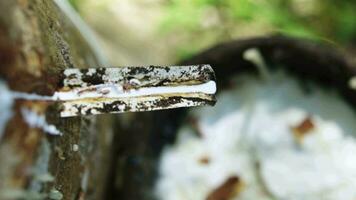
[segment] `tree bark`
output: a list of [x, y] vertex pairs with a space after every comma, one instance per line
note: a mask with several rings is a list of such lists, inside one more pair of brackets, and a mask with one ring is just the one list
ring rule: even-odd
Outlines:
[[[111, 153], [113, 132], [111, 124], [112, 120], [109, 116], [91, 117], [60, 118], [56, 110], [57, 105], [32, 101], [16, 100], [12, 108], [13, 114], [7, 124], [0, 142], [0, 199], [19, 199], [23, 198], [34, 199], [102, 199], [106, 189]], [[53, 1], [41, 0], [5, 0], [0, 2], [0, 77], [11, 90], [44, 95], [52, 95], [60, 84], [60, 75], [62, 70], [66, 68], [82, 68], [95, 67], [100, 65], [97, 57], [76, 27], [59, 8]], [[54, 136], [47, 134], [39, 128], [30, 127], [24, 120], [21, 111], [25, 107], [45, 116], [48, 123], [53, 124], [62, 132], [64, 136]]]

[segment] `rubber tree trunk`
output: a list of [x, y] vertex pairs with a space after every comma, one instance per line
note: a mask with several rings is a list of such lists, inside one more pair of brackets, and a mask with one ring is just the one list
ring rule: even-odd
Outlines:
[[[55, 105], [48, 106], [48, 103], [20, 100], [16, 100], [12, 107], [12, 116], [5, 126], [0, 143], [0, 199], [49, 199], [102, 199], [106, 187], [110, 162], [113, 133], [110, 116], [101, 116], [100, 118], [88, 117], [59, 118]], [[44, 95], [52, 95], [60, 83], [60, 71], [66, 68], [83, 68], [99, 66], [100, 64], [97, 57], [73, 23], [53, 1], [43, 0], [1, 0], [0, 6], [0, 78], [11, 90]], [[24, 120], [21, 112], [24, 108], [29, 109], [40, 115], [45, 115], [48, 123], [54, 125], [62, 132], [64, 136], [56, 136], [50, 135], [37, 126], [31, 127]]]

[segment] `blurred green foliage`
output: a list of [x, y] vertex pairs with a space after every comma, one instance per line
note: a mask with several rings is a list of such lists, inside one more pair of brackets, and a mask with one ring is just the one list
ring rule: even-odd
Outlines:
[[[248, 36], [250, 31], [251, 36], [277, 33], [316, 40], [326, 40], [333, 43], [338, 43], [345, 45], [356, 42], [356, 1], [328, 0], [171, 0], [167, 3], [166, 13], [160, 30], [164, 33], [174, 33], [178, 35], [188, 35], [186, 39], [186, 43], [182, 45], [179, 51], [180, 57], [184, 57], [189, 56], [205, 44], [209, 44], [240, 37], [242, 31], [244, 36]], [[250, 26], [252, 30], [248, 30]]]
[[71, 5], [72, 5], [74, 9], [78, 11], [79, 10], [80, 2], [82, 0], [68, 0]]
[[[202, 49], [223, 41], [227, 41], [232, 39], [259, 36], [269, 34], [281, 34], [306, 38], [318, 41], [322, 41], [345, 46], [355, 46], [356, 42], [356, 1], [350, 0], [132, 0], [133, 4], [142, 4], [142, 9], [146, 8], [145, 4], [155, 2], [159, 7], [159, 11], [163, 13], [161, 25], [156, 29], [160, 38], [172, 38], [178, 45], [174, 46], [180, 59], [191, 55]], [[69, 0], [76, 9], [80, 10], [81, 6], [88, 0]], [[108, 6], [114, 3], [122, 0], [99, 0]]]

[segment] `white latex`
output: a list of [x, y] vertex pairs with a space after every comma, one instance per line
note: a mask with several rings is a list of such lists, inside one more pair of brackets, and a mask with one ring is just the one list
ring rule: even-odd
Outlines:
[[[322, 199], [339, 200], [349, 200], [356, 199], [356, 142], [354, 138], [356, 129], [356, 118], [355, 111], [333, 91], [310, 85], [311, 93], [305, 93], [294, 79], [283, 73], [276, 73], [271, 75], [268, 81], [262, 81], [248, 76], [235, 79], [235, 88], [223, 92], [217, 97], [218, 101], [214, 108], [198, 108], [190, 113], [198, 119], [198, 125], [203, 138], [197, 137], [192, 128], [188, 125], [184, 126], [179, 130], [178, 139], [174, 145], [166, 148], [163, 153], [160, 164], [160, 177], [157, 182], [155, 191], [158, 198], [163, 200], [179, 200], [183, 199], [198, 200], [205, 199], [212, 190], [220, 185], [229, 177], [233, 175], [241, 178], [245, 186], [242, 191], [235, 199], [242, 200], [281, 199], [310, 200]], [[315, 128], [306, 135], [298, 145], [290, 128], [297, 126], [310, 115]], [[199, 160], [203, 157], [209, 157], [210, 164], [202, 164]]]

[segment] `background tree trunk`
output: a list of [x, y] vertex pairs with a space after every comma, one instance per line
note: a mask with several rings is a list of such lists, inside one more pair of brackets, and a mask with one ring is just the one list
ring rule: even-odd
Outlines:
[[[7, 124], [0, 142], [0, 199], [16, 199], [20, 198], [37, 199], [43, 198], [64, 199], [102, 199], [106, 187], [110, 162], [113, 132], [111, 123], [112, 119], [108, 116], [101, 116], [100, 118], [88, 117], [60, 118], [56, 110], [56, 106], [50, 106], [46, 103], [24, 101], [16, 100], [13, 109], [13, 115]], [[51, 96], [60, 83], [60, 71], [66, 68], [80, 68], [95, 67], [101, 64], [95, 54], [74, 25], [53, 1], [41, 0], [2, 0], [0, 6], [0, 77], [8, 86], [12, 90]], [[20, 111], [25, 107], [45, 115], [48, 122], [55, 125], [63, 134], [63, 136], [52, 136], [45, 133], [40, 128], [31, 128], [24, 121]]]

